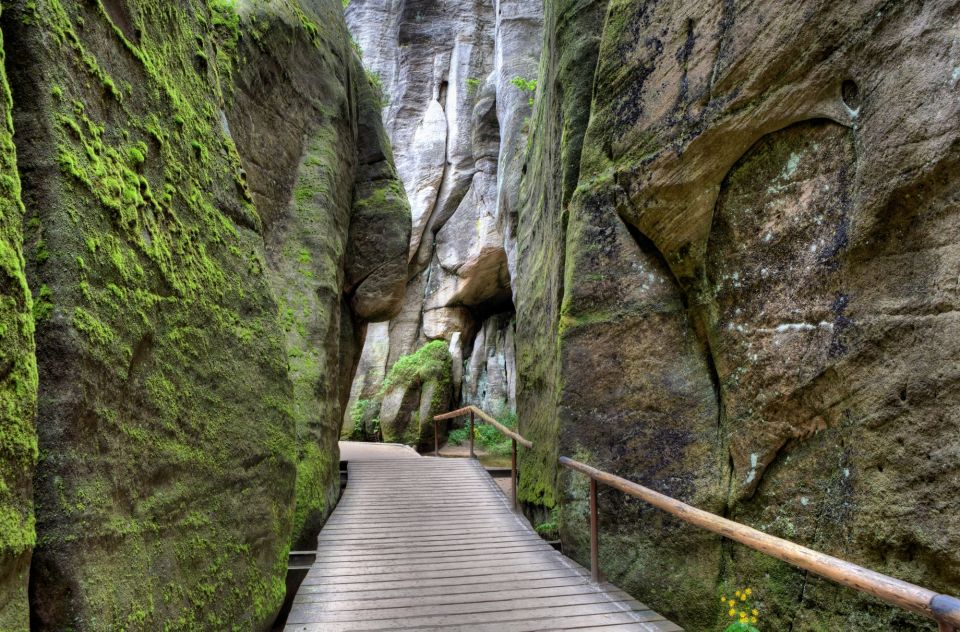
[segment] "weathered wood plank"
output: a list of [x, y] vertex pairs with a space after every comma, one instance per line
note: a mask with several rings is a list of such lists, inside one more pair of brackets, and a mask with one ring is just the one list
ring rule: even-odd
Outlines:
[[[495, 622], [505, 622], [554, 617], [613, 614], [628, 613], [640, 622], [645, 614], [627, 610], [617, 602], [604, 602], [539, 608], [533, 605], [512, 610], [500, 610], [489, 612], [472, 612], [401, 617], [392, 617], [372, 618], [378, 616], [378, 611], [367, 611], [367, 617], [354, 618], [355, 613], [351, 613], [349, 620], [338, 620], [338, 614], [311, 611], [309, 607], [301, 605], [291, 613], [288, 623], [319, 622], [338, 625], [350, 630], [375, 630], [388, 626], [393, 629], [472, 624], [477, 625]], [[663, 618], [651, 612], [648, 620], [658, 620]]]
[[[440, 596], [446, 599], [454, 600], [463, 595], [482, 595], [490, 592], [507, 591], [515, 592], [530, 588], [531, 584], [527, 581], [495, 581], [488, 583], [477, 583], [460, 585], [452, 584], [443, 584], [431, 587], [415, 587], [405, 586], [397, 588], [374, 591], [343, 591], [334, 593], [321, 586], [305, 587], [297, 593], [295, 600], [312, 601], [319, 599], [334, 601], [376, 600], [380, 599]], [[591, 586], [578, 576], [570, 575], [553, 578], [538, 578], [536, 590], [549, 590], [554, 588]]]
[[[385, 596], [369, 597], [377, 600], [376, 607], [380, 609], [387, 609], [417, 605], [466, 605], [477, 603], [500, 602], [521, 599], [531, 599], [572, 595], [596, 594], [599, 590], [596, 586], [580, 582], [568, 585], [528, 587], [526, 584], [498, 585], [493, 590], [483, 591], [465, 591], [459, 594], [442, 593], [438, 594], [425, 594], [421, 591], [411, 591], [405, 596]], [[332, 611], [368, 610], [372, 607], [368, 599], [355, 598], [329, 602], [322, 593], [297, 594], [296, 603], [311, 603], [318, 607]]]
[[380, 449], [376, 461], [350, 462], [347, 490], [318, 539], [316, 560], [300, 587], [287, 622], [286, 632], [377, 630], [457, 630], [511, 632], [570, 629], [676, 631], [680, 629], [614, 586], [590, 583], [587, 571], [542, 541], [523, 518], [515, 514], [499, 488], [475, 461], [425, 458], [382, 459], [386, 451]]
[[[452, 615], [458, 617], [458, 621], [464, 621], [468, 616], [480, 623], [481, 615], [488, 613], [514, 612], [534, 610], [541, 611], [548, 608], [552, 612], [558, 612], [559, 607], [579, 611], [578, 606], [600, 606], [606, 608], [612, 603], [606, 595], [598, 591], [556, 596], [535, 596], [518, 599], [506, 599], [491, 601], [474, 601], [455, 603], [433, 604], [411, 603], [401, 606], [385, 607], [381, 604], [377, 604], [377, 610], [332, 608], [325, 604], [304, 604], [299, 611], [301, 617], [308, 617], [310, 621], [321, 620], [335, 622], [358, 621], [375, 621], [383, 619], [411, 621], [425, 618]], [[617, 610], [623, 610], [623, 606], [617, 602]]]

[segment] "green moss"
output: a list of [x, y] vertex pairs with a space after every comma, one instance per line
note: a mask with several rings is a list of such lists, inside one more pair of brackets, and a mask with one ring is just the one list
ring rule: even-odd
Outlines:
[[337, 464], [330, 450], [321, 448], [317, 444], [307, 442], [301, 445], [297, 469], [296, 496], [297, 500], [293, 524], [293, 533], [298, 534], [306, 532], [314, 533], [319, 530], [330, 509], [327, 505], [331, 480], [339, 478]]
[[[386, 374], [376, 398], [379, 404], [390, 390], [399, 389], [404, 391], [419, 390], [431, 384], [433, 388], [433, 397], [430, 403], [429, 418], [441, 412], [452, 384], [452, 360], [446, 341], [436, 340], [428, 343], [413, 353], [399, 358]], [[420, 444], [422, 430], [418, 411], [413, 411], [412, 419], [398, 419], [389, 424], [383, 424], [380, 428], [384, 441], [406, 443], [410, 445]]]
[[376, 72], [369, 70], [365, 70], [367, 80], [373, 91], [375, 99], [381, 108], [386, 107], [389, 103], [389, 98], [385, 90], [381, 76]]
[[534, 98], [533, 94], [537, 91], [537, 79], [527, 79], [520, 76], [516, 76], [509, 82], [523, 92], [532, 94], [530, 95], [528, 105], [533, 108], [534, 102]]
[[442, 340], [435, 340], [426, 344], [412, 354], [400, 357], [387, 373], [382, 385], [380, 393], [381, 397], [393, 387], [408, 388], [412, 385], [435, 381], [443, 385], [449, 385], [451, 378], [452, 359], [446, 342]]
[[374, 400], [366, 399], [358, 399], [351, 408], [349, 413], [352, 426], [349, 430], [345, 428], [342, 437], [349, 440], [362, 441], [367, 439], [367, 433], [365, 428], [367, 417], [376, 410], [378, 404]]
[[[222, 90], [194, 68], [198, 51], [219, 62], [220, 28], [205, 23], [206, 5], [157, 2], [127, 3], [139, 41], [102, 37], [111, 27], [99, 3], [61, 3], [53, 0], [40, 4], [33, 18], [31, 55], [46, 63], [49, 97], [36, 104], [55, 136], [36, 146], [57, 160], [62, 177], [31, 184], [49, 193], [56, 204], [40, 209], [30, 263], [36, 268], [35, 303], [20, 301], [43, 323], [60, 318], [45, 342], [69, 353], [72, 418], [47, 409], [48, 434], [63, 426], [78, 430], [77, 439], [49, 454], [36, 484], [42, 540], [35, 559], [47, 562], [68, 555], [72, 563], [56, 571], [78, 590], [70, 615], [106, 629], [250, 629], [262, 626], [282, 601], [297, 458], [283, 339], [266, 279], [262, 235], [233, 221], [222, 209], [244, 208], [250, 215], [244, 226], [259, 225], [235, 183], [242, 181], [235, 147], [221, 129]], [[250, 545], [250, 524], [259, 525], [257, 550]], [[16, 532], [0, 523], [0, 539]]]
[[13, 141], [12, 98], [5, 71], [6, 63], [3, 36], [0, 32], [0, 285], [0, 359], [5, 367], [0, 380], [0, 514], [0, 630], [24, 630], [28, 628], [27, 573], [30, 553], [36, 542], [35, 521], [31, 482], [38, 455], [37, 439], [34, 428], [38, 382], [34, 346], [34, 304], [26, 282], [22, 228], [24, 216], [16, 152]]
[[48, 320], [53, 311], [52, 293], [48, 285], [44, 284], [40, 288], [37, 295], [34, 299], [33, 306], [33, 315], [35, 322], [39, 323]]
[[135, 146], [127, 148], [127, 154], [131, 162], [135, 165], [141, 165], [146, 161], [147, 147], [145, 143], [141, 142]]

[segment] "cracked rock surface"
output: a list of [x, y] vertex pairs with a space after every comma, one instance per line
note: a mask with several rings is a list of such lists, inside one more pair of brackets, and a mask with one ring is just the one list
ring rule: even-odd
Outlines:
[[[957, 2], [777, 2], [648, 2], [570, 0], [546, 4], [544, 49], [532, 144], [520, 190], [514, 291], [517, 314], [518, 412], [522, 430], [537, 446], [523, 457], [520, 496], [529, 503], [562, 504], [564, 548], [584, 560], [588, 554], [585, 481], [556, 470], [554, 455], [563, 453], [772, 533], [942, 592], [960, 593], [960, 486], [957, 469], [960, 400], [958, 184], [960, 50], [952, 26], [960, 13]], [[764, 626], [780, 630], [926, 630], [930, 624], [896, 609], [882, 607], [773, 560], [701, 534], [615, 494], [601, 495], [602, 561], [607, 577], [689, 629], [711, 629], [723, 621], [716, 590], [762, 585]]]

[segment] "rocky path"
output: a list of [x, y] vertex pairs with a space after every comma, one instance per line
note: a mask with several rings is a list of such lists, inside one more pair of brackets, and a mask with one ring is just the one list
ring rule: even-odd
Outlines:
[[576, 629], [672, 631], [682, 630], [610, 584], [592, 585], [587, 571], [542, 541], [523, 518], [515, 514], [501, 491], [478, 463], [467, 459], [416, 457], [402, 447], [381, 446], [346, 446], [342, 453], [349, 462], [349, 483], [338, 506], [318, 538], [317, 560], [300, 587], [287, 623], [286, 632], [377, 630], [460, 630], [509, 632]]

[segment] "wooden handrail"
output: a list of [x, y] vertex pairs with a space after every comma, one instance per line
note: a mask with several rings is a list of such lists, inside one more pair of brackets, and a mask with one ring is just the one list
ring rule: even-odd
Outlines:
[[519, 510], [517, 494], [518, 475], [517, 464], [517, 448], [518, 444], [528, 448], [533, 448], [533, 443], [503, 425], [491, 416], [474, 406], [468, 406], [451, 412], [435, 416], [433, 420], [434, 424], [435, 454], [439, 457], [439, 433], [438, 422], [466, 415], [470, 415], [469, 430], [469, 450], [470, 458], [475, 458], [474, 449], [474, 429], [475, 417], [479, 417], [484, 421], [496, 428], [503, 435], [511, 439], [511, 484], [513, 505], [515, 512]]
[[[960, 627], [960, 600], [952, 596], [941, 594], [814, 550], [697, 508], [633, 482], [561, 455], [559, 461], [561, 465], [590, 477], [591, 574], [594, 581], [599, 581], [599, 539], [597, 497], [597, 483], [601, 483], [635, 497], [690, 524], [738, 542], [748, 547], [835, 582], [878, 598], [888, 603], [930, 618], [938, 623], [940, 632], [956, 632]], [[533, 443], [504, 426], [475, 406], [469, 406], [434, 417], [436, 435], [436, 422], [470, 414], [471, 458], [473, 454], [473, 421], [475, 416], [492, 425], [502, 434], [513, 440], [513, 482], [514, 504], [516, 508], [516, 444], [532, 449]]]
[[523, 446], [529, 449], [533, 447], [533, 443], [500, 423], [496, 419], [474, 406], [468, 406], [457, 410], [435, 416], [434, 420], [439, 421], [456, 418], [462, 416], [468, 415], [472, 413], [497, 429], [500, 433], [509, 438], [516, 440], [518, 444]]
[[[693, 525], [723, 536], [766, 554], [845, 586], [867, 593], [889, 603], [925, 616], [938, 622], [942, 632], [953, 632], [960, 623], [960, 600], [947, 595], [943, 595], [799, 545], [694, 507], [630, 481], [566, 457], [559, 457], [560, 463], [568, 468], [589, 476], [591, 483], [598, 482], [640, 499]], [[591, 506], [595, 507], [595, 486], [591, 485]], [[592, 542], [592, 558], [596, 557], [596, 544]]]

